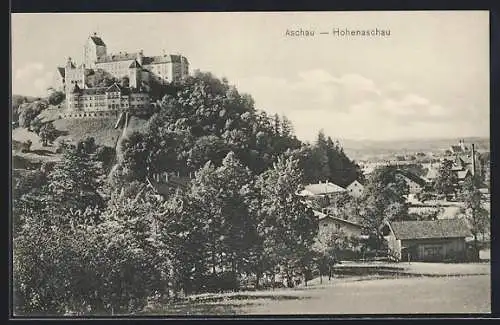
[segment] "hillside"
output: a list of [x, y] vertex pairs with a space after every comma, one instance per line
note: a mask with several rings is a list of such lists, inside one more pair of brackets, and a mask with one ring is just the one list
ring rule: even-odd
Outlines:
[[[52, 120], [55, 127], [60, 133], [60, 136], [55, 140], [54, 144], [43, 147], [37, 134], [28, 130], [29, 129], [19, 127], [12, 130], [12, 156], [13, 168], [18, 169], [31, 169], [35, 166], [39, 166], [42, 162], [59, 160], [61, 155], [56, 153], [57, 143], [62, 140], [77, 141], [81, 140], [87, 137], [94, 137], [96, 144], [115, 148], [117, 139], [122, 135], [123, 129], [121, 128], [115, 129], [116, 118], [88, 119], [59, 119], [56, 110], [47, 109], [40, 116], [44, 122]], [[131, 117], [127, 129], [127, 134], [137, 130], [141, 130], [147, 120], [136, 117]], [[24, 153], [20, 150], [21, 144], [29, 139], [32, 143], [30, 152]]]
[[[60, 140], [64, 139], [74, 141], [78, 141], [90, 136], [95, 138], [96, 144], [114, 148], [118, 139], [121, 135], [123, 131], [121, 128], [115, 129], [114, 127], [117, 120], [116, 118], [102, 118], [98, 119], [59, 119], [52, 122], [56, 128], [65, 134], [58, 138]], [[147, 120], [136, 117], [131, 117], [127, 129], [127, 133], [139, 130], [144, 126]]]

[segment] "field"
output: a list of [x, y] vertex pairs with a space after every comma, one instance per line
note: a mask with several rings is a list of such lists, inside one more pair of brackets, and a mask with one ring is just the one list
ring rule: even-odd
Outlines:
[[[413, 275], [385, 277], [371, 275], [343, 278], [323, 279], [323, 283], [319, 284], [319, 279], [315, 279], [306, 287], [302, 286], [297, 288], [221, 294], [209, 294], [193, 296], [190, 300], [153, 312], [157, 315], [223, 315], [246, 314], [256, 315], [285, 314], [291, 315], [314, 314], [404, 314], [479, 313], [491, 313], [490, 300], [490, 277], [489, 264], [437, 264], [415, 263], [412, 267], [400, 266]], [[419, 274], [428, 274], [428, 276], [419, 276]], [[450, 266], [448, 271], [445, 266]]]

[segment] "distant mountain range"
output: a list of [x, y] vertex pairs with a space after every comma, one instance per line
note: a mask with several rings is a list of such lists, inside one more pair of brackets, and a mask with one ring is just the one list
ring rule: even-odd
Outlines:
[[[449, 149], [451, 145], [455, 145], [459, 143], [460, 138], [436, 138], [434, 139], [423, 139], [389, 140], [384, 141], [370, 140], [359, 140], [345, 139], [340, 141], [343, 146], [346, 153], [351, 159], [357, 160], [375, 156], [384, 155], [400, 154], [422, 152], [426, 153], [431, 152], [440, 152], [444, 150]], [[478, 151], [490, 151], [490, 141], [489, 137], [463, 137], [466, 146], [470, 146], [473, 142]]]

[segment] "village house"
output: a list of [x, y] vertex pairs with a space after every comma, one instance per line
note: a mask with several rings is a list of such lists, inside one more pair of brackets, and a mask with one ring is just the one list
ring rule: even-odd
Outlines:
[[422, 178], [410, 172], [406, 172], [401, 171], [400, 170], [398, 174], [402, 176], [408, 186], [409, 190], [409, 194], [416, 194], [421, 192], [425, 186], [426, 185], [426, 181]]
[[318, 218], [319, 222], [319, 232], [323, 232], [328, 231], [328, 232], [335, 231], [342, 231], [346, 236], [351, 237], [362, 238], [362, 226], [354, 221], [347, 220], [340, 218], [314, 210], [314, 215]]
[[334, 198], [341, 193], [347, 192], [345, 191], [347, 190], [340, 186], [327, 181], [325, 182], [320, 182], [316, 184], [310, 184], [305, 186], [303, 190], [299, 191], [298, 195], [309, 198], [316, 198], [321, 197]]
[[382, 231], [387, 242], [390, 255], [400, 261], [433, 261], [437, 262], [448, 261], [464, 261], [467, 257], [466, 238], [470, 237], [471, 233], [465, 220], [460, 218], [454, 219], [445, 219], [429, 221], [412, 221], [386, 222], [383, 227]]
[[351, 196], [357, 198], [361, 197], [363, 195], [364, 187], [359, 181], [356, 180], [349, 184], [346, 189]]

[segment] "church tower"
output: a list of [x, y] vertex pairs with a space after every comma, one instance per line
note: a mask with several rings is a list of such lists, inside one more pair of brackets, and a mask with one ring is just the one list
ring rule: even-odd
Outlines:
[[89, 37], [84, 47], [83, 63], [85, 68], [89, 68], [91, 69], [95, 68], [95, 63], [99, 57], [107, 56], [107, 51], [106, 46], [102, 39], [95, 33]]

